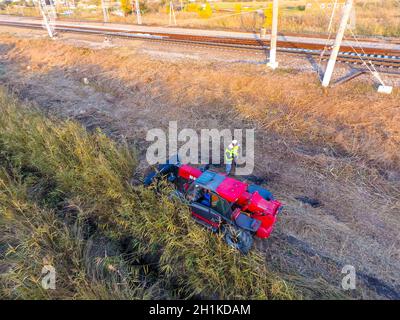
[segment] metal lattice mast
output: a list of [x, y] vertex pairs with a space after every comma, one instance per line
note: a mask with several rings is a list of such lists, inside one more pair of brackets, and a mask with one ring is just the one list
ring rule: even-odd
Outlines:
[[169, 3], [169, 9], [170, 7], [169, 14], [169, 25], [172, 25], [172, 20], [174, 23], [174, 25], [177, 25], [176, 20], [174, 8], [173, 3], [171, 0]]
[[38, 6], [43, 18], [43, 23], [45, 27], [48, 32], [50, 38], [54, 38], [56, 36], [55, 27], [55, 23], [57, 15], [56, 12], [54, 4], [52, 0], [38, 0]]
[[103, 15], [103, 20], [105, 23], [109, 21], [108, 9], [108, 5], [106, 5], [106, 1], [105, 0], [101, 0]]

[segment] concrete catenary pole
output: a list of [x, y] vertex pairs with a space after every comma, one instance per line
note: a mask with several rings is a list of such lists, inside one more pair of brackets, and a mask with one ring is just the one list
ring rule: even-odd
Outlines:
[[140, 7], [139, 0], [135, 0], [136, 13], [137, 19], [137, 24], [141, 25], [142, 24], [142, 20], [141, 16]]
[[270, 48], [269, 61], [266, 65], [272, 69], [276, 69], [278, 67], [278, 63], [276, 60], [277, 37], [278, 25], [278, 16], [279, 0], [273, 0], [273, 5], [272, 22], [271, 35], [270, 44]]
[[329, 86], [330, 80], [333, 73], [334, 68], [339, 51], [341, 44], [347, 25], [350, 15], [353, 4], [353, 0], [346, 0], [344, 9], [343, 13], [337, 34], [332, 50], [324, 75], [322, 83], [322, 86], [326, 87]]

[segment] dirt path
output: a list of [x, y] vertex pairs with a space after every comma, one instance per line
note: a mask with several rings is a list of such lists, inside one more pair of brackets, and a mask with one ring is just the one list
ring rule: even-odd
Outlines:
[[[242, 73], [246, 76], [250, 71], [246, 65], [217, 64], [205, 61], [190, 62], [191, 70], [180, 70], [179, 65], [186, 64], [185, 59], [175, 58], [151, 57], [150, 62], [143, 52], [136, 51], [137, 62], [149, 66], [143, 69], [138, 77], [127, 81], [124, 74], [119, 76], [108, 67], [94, 61], [90, 64], [72, 63], [64, 56], [58, 54], [59, 45], [55, 45], [53, 50], [42, 54], [46, 58], [42, 64], [32, 54], [38, 54], [38, 49], [24, 48], [18, 41], [9, 39], [0, 45], [0, 83], [8, 86], [23, 99], [34, 102], [44, 111], [59, 116], [76, 119], [90, 129], [98, 127], [115, 139], [125, 138], [137, 148], [142, 161], [148, 144], [145, 140], [147, 130], [153, 128], [167, 128], [169, 121], [177, 121], [180, 128], [192, 128], [198, 131], [203, 128], [256, 128], [256, 168], [254, 174], [285, 203], [285, 207], [273, 236], [269, 240], [256, 242], [257, 247], [266, 253], [266, 263], [303, 289], [311, 297], [329, 297], [382, 298], [391, 299], [400, 298], [400, 275], [399, 250], [400, 200], [398, 192], [400, 185], [400, 172], [393, 170], [380, 174], [379, 169], [360, 158], [317, 143], [311, 145], [265, 128], [259, 123], [239, 113], [230, 106], [232, 102], [226, 81], [231, 68], [235, 68], [235, 75]], [[342, 276], [341, 271], [344, 265], [353, 265], [357, 273], [357, 289], [350, 292], [340, 290]], [[210, 84], [200, 79], [198, 83], [190, 78], [192, 73], [203, 72], [199, 70], [208, 72], [221, 81]], [[85, 85], [82, 80], [85, 76], [90, 83]], [[310, 205], [304, 197], [313, 200]]]

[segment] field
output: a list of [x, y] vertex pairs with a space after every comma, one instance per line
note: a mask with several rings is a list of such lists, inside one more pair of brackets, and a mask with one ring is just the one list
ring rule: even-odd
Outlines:
[[[219, 29], [254, 32], [259, 32], [261, 27], [270, 28], [271, 2], [212, 2], [209, 8], [210, 12], [202, 11], [200, 4], [185, 4], [184, 10], [180, 12], [180, 2], [175, 4], [177, 25], [185, 27]], [[367, 0], [355, 2], [355, 10], [350, 22], [354, 28], [353, 32], [358, 35], [371, 36], [400, 37], [400, 3], [396, 0]], [[286, 32], [327, 34], [332, 9], [334, 1], [314, 1], [281, 1], [279, 28], [280, 32]], [[150, 25], [169, 25], [168, 8], [154, 2], [143, 4], [143, 23]], [[58, 6], [59, 19], [98, 20], [103, 20], [103, 15], [100, 7], [88, 9], [79, 6], [74, 10], [72, 15], [64, 15], [71, 8]], [[128, 6], [126, 17], [117, 15], [119, 3], [114, 3], [110, 10], [110, 22], [136, 23], [136, 18]], [[0, 10], [0, 14], [13, 14], [31, 16], [40, 16], [37, 8], [10, 6]], [[340, 15], [339, 9], [336, 10], [333, 26], [337, 26]], [[256, 11], [260, 9], [265, 10], [266, 19], [262, 18]], [[340, 8], [344, 1], [338, 1]]]
[[[321, 88], [315, 74], [294, 68], [282, 68], [275, 72], [267, 71], [263, 65], [188, 58], [168, 50], [162, 54], [157, 46], [121, 42], [113, 48], [102, 47], [100, 39], [50, 41], [31, 34], [23, 36], [1, 34], [0, 83], [9, 89], [2, 92], [0, 142], [2, 147], [1, 226], [6, 241], [13, 247], [2, 251], [1, 270], [8, 270], [1, 292], [8, 297], [46, 297], [35, 280], [27, 288], [21, 285], [21, 279], [38, 279], [43, 258], [50, 260], [60, 269], [63, 285], [60, 297], [186, 298], [190, 297], [255, 298], [399, 298], [399, 291], [400, 162], [399, 91], [396, 87], [392, 95], [379, 95], [369, 79], [363, 78], [326, 90]], [[169, 120], [177, 120], [180, 127], [199, 129], [204, 127], [229, 128], [256, 128], [256, 168], [254, 174], [286, 205], [273, 235], [268, 241], [259, 241], [253, 254], [245, 258], [228, 249], [221, 240], [198, 227], [188, 218], [187, 209], [137, 186], [129, 187], [131, 177], [141, 177], [145, 169], [146, 131], [151, 128], [167, 128]], [[346, 263], [355, 266], [358, 276], [357, 290], [349, 292], [340, 291], [341, 269]], [[47, 218], [44, 230], [38, 220], [28, 224], [32, 211]], [[123, 277], [129, 284], [120, 288], [112, 282], [115, 277]], [[298, 200], [305, 197], [315, 200], [316, 206]], [[25, 265], [27, 256], [36, 263], [30, 269]], [[67, 265], [59, 264], [65, 256], [72, 256]], [[64, 273], [66, 269], [79, 270], [71, 276]], [[89, 84], [83, 84], [82, 77], [89, 78]], [[82, 129], [75, 121], [83, 125], [91, 134]], [[11, 92], [19, 98], [7, 97]]]

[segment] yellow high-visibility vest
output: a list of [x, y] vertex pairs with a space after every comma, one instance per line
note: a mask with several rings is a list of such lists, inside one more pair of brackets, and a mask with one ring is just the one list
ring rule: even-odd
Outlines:
[[232, 152], [234, 157], [238, 157], [239, 145], [238, 147], [237, 145], [233, 147]]
[[225, 163], [227, 164], [231, 164], [233, 160], [234, 155], [233, 153], [233, 149], [231, 150], [228, 148], [226, 148], [225, 153]]

